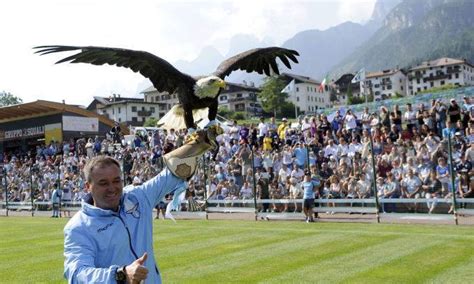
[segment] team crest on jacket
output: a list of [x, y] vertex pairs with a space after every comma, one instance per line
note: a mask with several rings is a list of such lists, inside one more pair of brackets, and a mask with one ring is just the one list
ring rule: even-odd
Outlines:
[[124, 200], [124, 209], [127, 214], [131, 214], [133, 217], [138, 218], [140, 217], [139, 205], [138, 201], [135, 196], [131, 195], [133, 196], [128, 195]]

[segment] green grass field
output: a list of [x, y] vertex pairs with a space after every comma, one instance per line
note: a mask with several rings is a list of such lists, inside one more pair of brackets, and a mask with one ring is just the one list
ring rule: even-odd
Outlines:
[[[474, 283], [474, 227], [457, 227], [453, 226], [334, 223], [273, 222], [231, 221], [180, 221], [176, 224], [158, 219], [155, 223], [155, 250], [165, 283], [313, 283], [317, 282], [326, 283], [340, 282], [357, 283]], [[38, 217], [0, 217], [0, 283], [65, 283], [62, 277], [63, 268], [62, 245], [63, 240], [62, 229], [68, 219], [53, 219]]]

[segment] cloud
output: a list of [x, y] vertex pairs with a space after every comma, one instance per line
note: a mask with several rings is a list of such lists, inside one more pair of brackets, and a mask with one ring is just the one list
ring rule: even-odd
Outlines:
[[337, 17], [341, 20], [356, 22], [364, 22], [368, 20], [372, 14], [373, 10], [376, 0], [352, 0], [348, 1], [339, 1], [339, 7], [337, 11]]
[[196, 1], [148, 0], [133, 1], [123, 0], [42, 0], [16, 0], [14, 1], [0, 1], [2, 36], [2, 49], [0, 53], [0, 91], [7, 91], [28, 101], [39, 99], [58, 101], [65, 99], [69, 103], [76, 103], [86, 105], [92, 100], [92, 96], [107, 96], [113, 93], [120, 93], [124, 96], [134, 96], [138, 85], [143, 82], [143, 77], [123, 68], [86, 65], [88, 64], [67, 64], [53, 65], [62, 55], [54, 54], [41, 57], [33, 53], [32, 47], [39, 45], [59, 44], [66, 45], [89, 45], [119, 47], [149, 51], [171, 62], [181, 59], [194, 60], [204, 46], [214, 46], [223, 54], [227, 54], [230, 40], [234, 35], [239, 34], [280, 44], [300, 31], [310, 29], [325, 29], [347, 20], [362, 21], [369, 18], [375, 0], [332, 1], [328, 0], [303, 1], [281, 0]]

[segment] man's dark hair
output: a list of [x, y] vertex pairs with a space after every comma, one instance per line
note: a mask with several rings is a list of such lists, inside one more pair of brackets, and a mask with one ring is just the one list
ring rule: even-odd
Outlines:
[[91, 175], [92, 171], [96, 168], [101, 168], [113, 165], [116, 165], [120, 170], [120, 163], [115, 159], [111, 157], [100, 155], [102, 156], [97, 156], [88, 161], [84, 168], [84, 175], [87, 182], [91, 182]]

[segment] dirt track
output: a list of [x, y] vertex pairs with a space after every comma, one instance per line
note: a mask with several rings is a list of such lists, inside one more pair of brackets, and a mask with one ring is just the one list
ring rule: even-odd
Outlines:
[[[444, 224], [455, 225], [455, 221], [453, 215], [443, 214], [402, 214], [380, 214], [380, 223], [429, 224]], [[304, 221], [304, 215], [300, 213], [259, 213], [256, 219], [254, 213], [208, 213], [206, 217], [210, 220], [229, 220], [233, 219], [242, 220], [272, 221]], [[339, 213], [333, 214], [320, 213], [317, 222], [342, 222], [377, 223], [377, 219], [375, 214], [351, 214]], [[178, 212], [172, 212], [176, 219], [206, 219], [205, 212], [196, 213]], [[458, 216], [458, 225], [474, 225], [474, 215], [465, 216]], [[9, 210], [9, 216], [18, 216], [31, 217], [31, 211], [13, 211]], [[37, 211], [34, 218], [43, 218], [51, 216], [51, 212], [45, 211]], [[0, 216], [6, 216], [6, 210], [0, 210]]]

